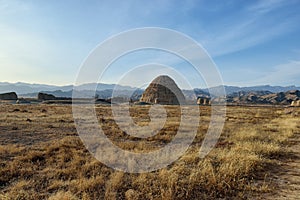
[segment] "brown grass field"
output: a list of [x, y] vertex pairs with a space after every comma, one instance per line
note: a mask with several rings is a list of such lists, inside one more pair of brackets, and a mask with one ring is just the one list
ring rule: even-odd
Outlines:
[[[49, 199], [53, 200], [70, 199], [195, 199], [263, 199], [277, 197], [281, 191], [282, 187], [278, 177], [284, 168], [284, 163], [296, 159], [295, 155], [290, 149], [292, 139], [300, 136], [300, 108], [268, 107], [250, 107], [228, 106], [226, 120], [222, 134], [215, 148], [203, 159], [199, 159], [199, 150], [210, 120], [210, 107], [201, 106], [201, 119], [196, 138], [186, 153], [179, 159], [166, 168], [149, 173], [131, 174], [113, 170], [95, 159], [85, 148], [77, 133], [72, 116], [72, 107], [68, 105], [4, 105], [0, 106], [0, 199]], [[170, 142], [176, 133], [180, 122], [178, 117], [180, 110], [177, 106], [166, 106], [168, 117], [167, 122], [157, 135], [146, 139], [139, 139], [128, 135], [117, 126], [112, 117], [110, 106], [97, 106], [96, 110], [98, 115], [99, 121], [105, 133], [116, 145], [131, 151], [142, 152], [154, 150]], [[149, 122], [148, 111], [150, 106], [132, 106], [131, 115], [137, 124], [145, 125]]]

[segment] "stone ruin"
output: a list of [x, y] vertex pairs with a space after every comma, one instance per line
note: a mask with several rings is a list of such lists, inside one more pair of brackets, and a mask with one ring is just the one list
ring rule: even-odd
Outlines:
[[17, 94], [14, 92], [8, 92], [10, 93], [6, 93], [0, 94], [0, 100], [17, 100], [18, 98]]
[[42, 92], [38, 93], [38, 100], [42, 101], [49, 100], [56, 100], [56, 97], [53, 95], [51, 94], [41, 93]]
[[143, 93], [141, 99], [140, 97], [140, 102], [143, 102], [153, 104], [172, 105], [176, 105], [185, 104], [185, 98], [182, 92], [173, 79], [168, 76], [164, 75], [160, 76], [159, 76], [153, 80]]
[[197, 100], [197, 104], [200, 105], [211, 105], [211, 98], [205, 97], [198, 97]]

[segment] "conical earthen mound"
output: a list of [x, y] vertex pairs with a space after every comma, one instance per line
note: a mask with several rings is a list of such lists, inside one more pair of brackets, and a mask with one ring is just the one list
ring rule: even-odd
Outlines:
[[145, 102], [154, 104], [171, 105], [177, 105], [184, 104], [185, 102], [185, 98], [182, 92], [177, 85], [174, 80], [169, 77], [170, 76], [162, 75], [164, 76], [159, 76], [153, 80], [144, 92], [140, 100], [141, 102]]

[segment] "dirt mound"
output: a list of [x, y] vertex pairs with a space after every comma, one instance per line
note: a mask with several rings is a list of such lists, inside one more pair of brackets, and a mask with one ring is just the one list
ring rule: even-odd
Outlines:
[[140, 102], [152, 103], [153, 104], [173, 105], [177, 105], [184, 104], [185, 102], [185, 98], [182, 92], [177, 85], [173, 79], [168, 76], [164, 75], [162, 75], [154, 79], [146, 89], [143, 94], [140, 100]]

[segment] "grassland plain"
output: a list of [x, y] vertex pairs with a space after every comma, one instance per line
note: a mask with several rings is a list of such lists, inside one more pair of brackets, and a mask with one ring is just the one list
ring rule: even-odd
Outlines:
[[[134, 174], [125, 173], [111, 169], [92, 157], [86, 149], [77, 134], [73, 119], [71, 106], [65, 105], [0, 105], [0, 199], [149, 199], [264, 199], [269, 197], [278, 196], [277, 192], [283, 187], [279, 180], [279, 171], [287, 160], [293, 160], [295, 155], [290, 146], [293, 139], [299, 137], [300, 131], [300, 108], [268, 107], [228, 107], [225, 125], [221, 136], [215, 148], [204, 159], [200, 159], [198, 152], [210, 121], [210, 107], [201, 106], [201, 118], [197, 134], [194, 141], [188, 150], [180, 159], [163, 169], [148, 173]], [[171, 141], [178, 129], [180, 122], [180, 108], [176, 106], [166, 106], [168, 118], [166, 123], [156, 136], [145, 139], [136, 138], [129, 135], [118, 127], [114, 121], [109, 106], [96, 106], [100, 126], [113, 143], [124, 149], [137, 152], [145, 152], [157, 149]], [[149, 106], [133, 106], [130, 111], [131, 116], [137, 124], [146, 125], [150, 120], [148, 114]], [[289, 191], [289, 187], [282, 190]]]

